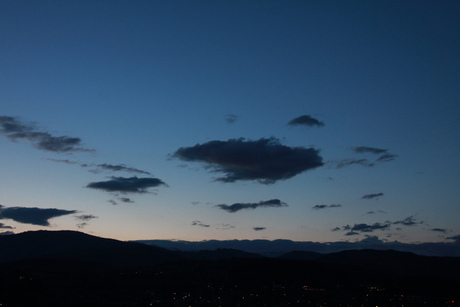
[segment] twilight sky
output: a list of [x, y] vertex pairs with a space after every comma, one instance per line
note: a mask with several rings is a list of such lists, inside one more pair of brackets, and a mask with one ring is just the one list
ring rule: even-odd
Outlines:
[[72, 229], [121, 240], [136, 239], [284, 239], [321, 242], [356, 241], [371, 237], [400, 242], [450, 242], [460, 235], [460, 23], [460, 1], [48, 1], [1, 1], [0, 7], [0, 232], [11, 233], [41, 229]]

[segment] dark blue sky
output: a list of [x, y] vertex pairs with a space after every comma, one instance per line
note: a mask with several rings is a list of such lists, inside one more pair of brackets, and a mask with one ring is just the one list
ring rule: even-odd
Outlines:
[[387, 241], [417, 242], [442, 241], [459, 234], [460, 148], [460, 4], [456, 1], [435, 2], [431, 1], [320, 1], [201, 1], [3, 1], [0, 5], [0, 168], [0, 209], [1, 227], [7, 232], [19, 232], [31, 229], [78, 229], [98, 235], [122, 239], [284, 239], [325, 242], [363, 239], [371, 235]]

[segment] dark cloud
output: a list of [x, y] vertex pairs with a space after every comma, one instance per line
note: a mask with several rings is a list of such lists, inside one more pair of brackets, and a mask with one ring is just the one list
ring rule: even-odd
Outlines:
[[11, 231], [6, 231], [4, 232], [0, 232], [0, 235], [12, 235], [15, 233]]
[[11, 219], [19, 223], [29, 224], [43, 226], [48, 226], [50, 225], [48, 221], [50, 219], [61, 216], [77, 213], [77, 210], [65, 210], [53, 208], [49, 208], [45, 209], [33, 207], [34, 208], [18, 207], [7, 207], [9, 208], [2, 207], [0, 210], [0, 219]]
[[115, 206], [116, 205], [118, 205], [118, 203], [114, 200], [108, 200], [108, 202]]
[[406, 226], [413, 226], [419, 224], [423, 224], [423, 221], [420, 221], [420, 222], [415, 219], [414, 216], [410, 216], [404, 219], [399, 221], [393, 222], [393, 224], [400, 224]]
[[350, 231], [344, 234], [347, 236], [359, 235], [359, 233], [354, 231]]
[[83, 221], [87, 221], [98, 218], [97, 216], [91, 215], [79, 215], [74, 217], [77, 219]]
[[277, 139], [273, 138], [250, 141], [249, 142], [242, 138], [238, 139], [232, 139], [225, 141], [212, 141], [202, 144], [198, 144], [192, 147], [180, 147], [172, 156], [185, 161], [206, 163], [214, 172], [225, 173], [224, 177], [217, 178], [216, 180], [224, 182], [234, 182], [238, 180], [254, 180], [264, 184], [270, 184], [274, 183], [278, 180], [284, 180], [295, 176], [303, 172], [323, 165], [322, 158], [319, 154], [319, 150], [311, 148], [295, 147], [282, 146]]
[[381, 156], [374, 161], [376, 162], [389, 162], [394, 160], [394, 159], [399, 156], [388, 152], [388, 149], [384, 149], [371, 147], [363, 146], [353, 147], [352, 149], [354, 152], [359, 154], [364, 153], [368, 153], [377, 155]]
[[324, 126], [325, 125], [324, 122], [322, 122], [314, 118], [309, 115], [302, 115], [289, 121], [288, 125], [294, 126], [299, 125], [301, 125], [311, 127], [315, 126], [320, 127]]
[[266, 227], [254, 227], [252, 228], [256, 231], [261, 231], [266, 229]]
[[370, 147], [364, 146], [358, 146], [351, 149], [356, 153], [367, 153], [378, 154], [382, 154], [387, 153], [387, 149], [383, 149]]
[[150, 173], [146, 171], [127, 166], [123, 164], [114, 165], [105, 163], [103, 164], [98, 164], [96, 165], [99, 169], [113, 171], [123, 171], [133, 173], [145, 174], [150, 175]]
[[[359, 234], [359, 232], [372, 232], [376, 230], [386, 230], [390, 228], [391, 224], [391, 222], [386, 221], [388, 222], [382, 223], [366, 224], [364, 223], [354, 224], [354, 226], [346, 225], [341, 227], [336, 227], [331, 230], [334, 231], [340, 231], [340, 230], [344, 231], [353, 232], [353, 234], [352, 235]], [[351, 235], [349, 234], [347, 233], [346, 235]]]
[[80, 138], [64, 136], [53, 136], [47, 132], [37, 131], [33, 125], [23, 123], [14, 117], [6, 116], [0, 116], [0, 134], [2, 134], [10, 140], [15, 141], [22, 139], [28, 140], [30, 142], [37, 148], [42, 150], [56, 152], [66, 152], [89, 151], [93, 151], [83, 147], [82, 142]]
[[82, 223], [80, 223], [76, 225], [79, 229], [82, 229], [88, 225], [88, 223], [84, 222]]
[[312, 207], [312, 209], [317, 210], [325, 209], [328, 208], [337, 208], [342, 206], [340, 204], [336, 204], [326, 205], [322, 204], [320, 205], [316, 205]]
[[119, 199], [119, 200], [125, 203], [134, 203], [134, 200], [133, 202], [130, 198], [122, 197], [121, 197], [117, 199]]
[[259, 207], [283, 207], [288, 205], [278, 199], [272, 199], [265, 201], [261, 201], [257, 203], [235, 203], [231, 205], [222, 204], [216, 205], [221, 209], [231, 213], [234, 213], [240, 210], [247, 209], [255, 209]]
[[365, 213], [368, 214], [372, 214], [381, 213], [385, 213], [387, 212], [380, 210], [376, 210], [378, 211], [369, 211]]
[[446, 234], [448, 233], [448, 230], [443, 228], [433, 228], [429, 230], [432, 230], [430, 231], [436, 232], [440, 232]]
[[90, 164], [82, 163], [65, 159], [47, 159], [54, 162], [55, 162], [82, 166], [80, 167], [86, 168], [90, 167], [95, 168], [89, 172], [98, 173], [102, 170], [111, 171], [115, 172], [122, 171], [132, 173], [146, 174], [149, 175], [152, 173], [146, 171], [127, 166], [123, 164], [118, 164], [116, 165], [104, 163], [102, 164]]
[[193, 205], [197, 205], [201, 203], [198, 201], [192, 201], [191, 204]]
[[157, 178], [145, 178], [131, 177], [127, 178], [123, 177], [111, 177], [112, 179], [107, 181], [93, 182], [87, 185], [88, 188], [98, 189], [110, 192], [131, 193], [145, 193], [148, 188], [157, 187], [161, 185], [166, 185], [164, 182]]
[[234, 114], [227, 114], [226, 116], [225, 114], [225, 119], [228, 124], [232, 124], [236, 122], [239, 117], [240, 116], [238, 116]]
[[362, 196], [361, 199], [372, 199], [377, 198], [384, 195], [384, 193], [383, 193], [379, 192], [381, 193], [377, 193], [367, 194]]
[[6, 224], [0, 223], [0, 229], [15, 229], [13, 227], [5, 225]]
[[372, 167], [376, 164], [375, 163], [371, 163], [368, 159], [345, 159], [335, 162], [335, 168], [339, 169], [345, 167], [353, 165], [360, 165], [366, 167]]
[[389, 228], [391, 224], [389, 223], [382, 224], [380, 223], [368, 224], [362, 223], [360, 224], [356, 224], [350, 229], [353, 231], [368, 232], [372, 232], [376, 230], [384, 230], [389, 229]]
[[379, 157], [376, 161], [379, 162], [389, 162], [395, 160], [396, 156], [397, 157], [399, 156], [394, 154], [388, 153], [386, 153]]
[[207, 228], [211, 226], [207, 224], [204, 224], [200, 221], [193, 221], [191, 225], [196, 226], [204, 227]]

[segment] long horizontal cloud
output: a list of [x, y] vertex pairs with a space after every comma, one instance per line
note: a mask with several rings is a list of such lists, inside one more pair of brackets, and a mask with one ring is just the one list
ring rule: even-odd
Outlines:
[[34, 208], [20, 207], [0, 207], [0, 219], [11, 219], [15, 221], [20, 223], [36, 225], [43, 226], [48, 226], [50, 225], [48, 220], [53, 218], [76, 213], [76, 210], [67, 210], [52, 208], [45, 208], [47, 209], [32, 207]]
[[144, 193], [148, 191], [146, 189], [156, 187], [163, 185], [167, 185], [163, 181], [157, 178], [145, 178], [131, 177], [127, 178], [123, 177], [112, 177], [112, 179], [107, 181], [92, 182], [87, 185], [88, 188], [98, 189], [110, 192], [133, 193]]
[[253, 230], [258, 231], [262, 231], [266, 229], [266, 227], [253, 227]]
[[373, 193], [364, 195], [360, 198], [365, 199], [372, 199], [380, 197], [384, 195], [384, 193], [380, 193], [382, 192], [378, 193]]
[[6, 116], [0, 116], [0, 134], [2, 134], [12, 141], [23, 139], [30, 141], [36, 148], [47, 151], [58, 152], [93, 151], [83, 147], [81, 139], [76, 137], [60, 136], [54, 136], [47, 132], [39, 131], [32, 125], [23, 123], [14, 117]]
[[254, 180], [266, 184], [271, 184], [279, 180], [284, 180], [295, 176], [305, 171], [310, 170], [323, 165], [322, 158], [319, 154], [319, 150], [311, 148], [282, 146], [276, 138], [263, 138], [256, 141], [251, 141], [241, 138], [239, 139], [230, 139], [226, 141], [212, 141], [202, 144], [198, 144], [192, 147], [180, 147], [172, 156], [185, 161], [206, 163], [209, 166], [216, 172], [225, 173], [224, 177], [217, 178], [218, 181], [227, 182], [234, 182], [240, 180]]
[[[354, 224], [354, 226], [347, 225], [340, 227], [336, 227], [331, 230], [333, 231], [347, 231], [346, 235], [356, 235], [363, 232], [367, 233], [372, 232], [376, 230], [386, 230], [390, 229], [392, 225], [414, 226], [425, 223], [422, 221], [417, 221], [412, 215], [408, 217], [394, 222], [389, 221], [385, 221], [383, 224], [378, 222], [371, 224], [362, 223]], [[441, 229], [435, 228], [438, 230], [432, 230], [433, 231], [443, 232]], [[366, 214], [374, 214], [374, 211], [371, 211]], [[379, 211], [382, 212], [384, 211]]]
[[388, 149], [384, 149], [365, 146], [358, 146], [351, 149], [356, 153], [360, 154], [364, 153], [368, 153], [377, 155], [381, 155], [376, 160], [376, 162], [389, 162], [394, 160], [394, 159], [399, 156], [388, 152]]
[[299, 125], [311, 127], [314, 126], [321, 127], [325, 125], [324, 122], [322, 122], [315, 118], [309, 115], [302, 115], [289, 121], [288, 125], [295, 126], [295, 125]]
[[259, 207], [284, 207], [288, 205], [278, 199], [272, 199], [265, 201], [261, 201], [257, 203], [235, 203], [231, 205], [221, 204], [215, 206], [230, 213], [234, 213], [241, 210], [248, 209], [255, 209]]
[[339, 204], [334, 204], [328, 205], [322, 204], [320, 205], [316, 205], [312, 207], [312, 209], [317, 210], [319, 210], [329, 208], [337, 208], [342, 206]]
[[361, 159], [351, 158], [335, 161], [328, 162], [337, 168], [337, 169], [353, 165], [360, 165], [366, 167], [373, 167], [376, 163], [389, 162], [394, 160], [394, 159], [399, 156], [388, 152], [388, 149], [386, 149], [364, 146], [359, 146], [351, 148], [354, 153], [358, 154], [362, 154], [381, 155], [373, 161], [366, 158], [359, 158]]
[[211, 226], [209, 224], [205, 224], [200, 221], [196, 220], [197, 221], [193, 221], [191, 225], [196, 226], [204, 227], [207, 228]]
[[101, 170], [111, 171], [116, 172], [122, 171], [132, 173], [136, 173], [150, 175], [150, 173], [146, 171], [131, 167], [127, 166], [123, 164], [115, 164], [117, 165], [104, 163], [102, 164], [92, 164], [82, 163], [65, 159], [47, 159], [54, 162], [69, 164], [74, 165], [78, 165], [84, 168], [89, 168], [87, 167], [94, 168], [89, 172], [97, 173]]

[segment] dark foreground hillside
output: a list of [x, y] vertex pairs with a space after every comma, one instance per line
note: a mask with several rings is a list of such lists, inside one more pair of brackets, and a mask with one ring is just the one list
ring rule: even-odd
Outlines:
[[[84, 244], [84, 240], [102, 239], [75, 233], [70, 234], [82, 240], [77, 250], [61, 252], [56, 247], [51, 254], [41, 253], [39, 257], [28, 256], [16, 261], [4, 261], [0, 266], [0, 305], [5, 306], [460, 306], [459, 258], [420, 257], [413, 254], [390, 251], [374, 251], [368, 250], [322, 255], [323, 259], [309, 260], [264, 258], [231, 250], [221, 250], [191, 255], [177, 255], [161, 248], [156, 251], [161, 255], [171, 255], [170, 259], [159, 257], [147, 264], [146, 259], [153, 255], [153, 250], [140, 248], [136, 245], [127, 245], [115, 240], [115, 246], [105, 246], [101, 249], [96, 245]], [[134, 260], [130, 266], [127, 262], [131, 256]], [[45, 239], [48, 233], [40, 233]], [[20, 244], [28, 244], [23, 240]]]

